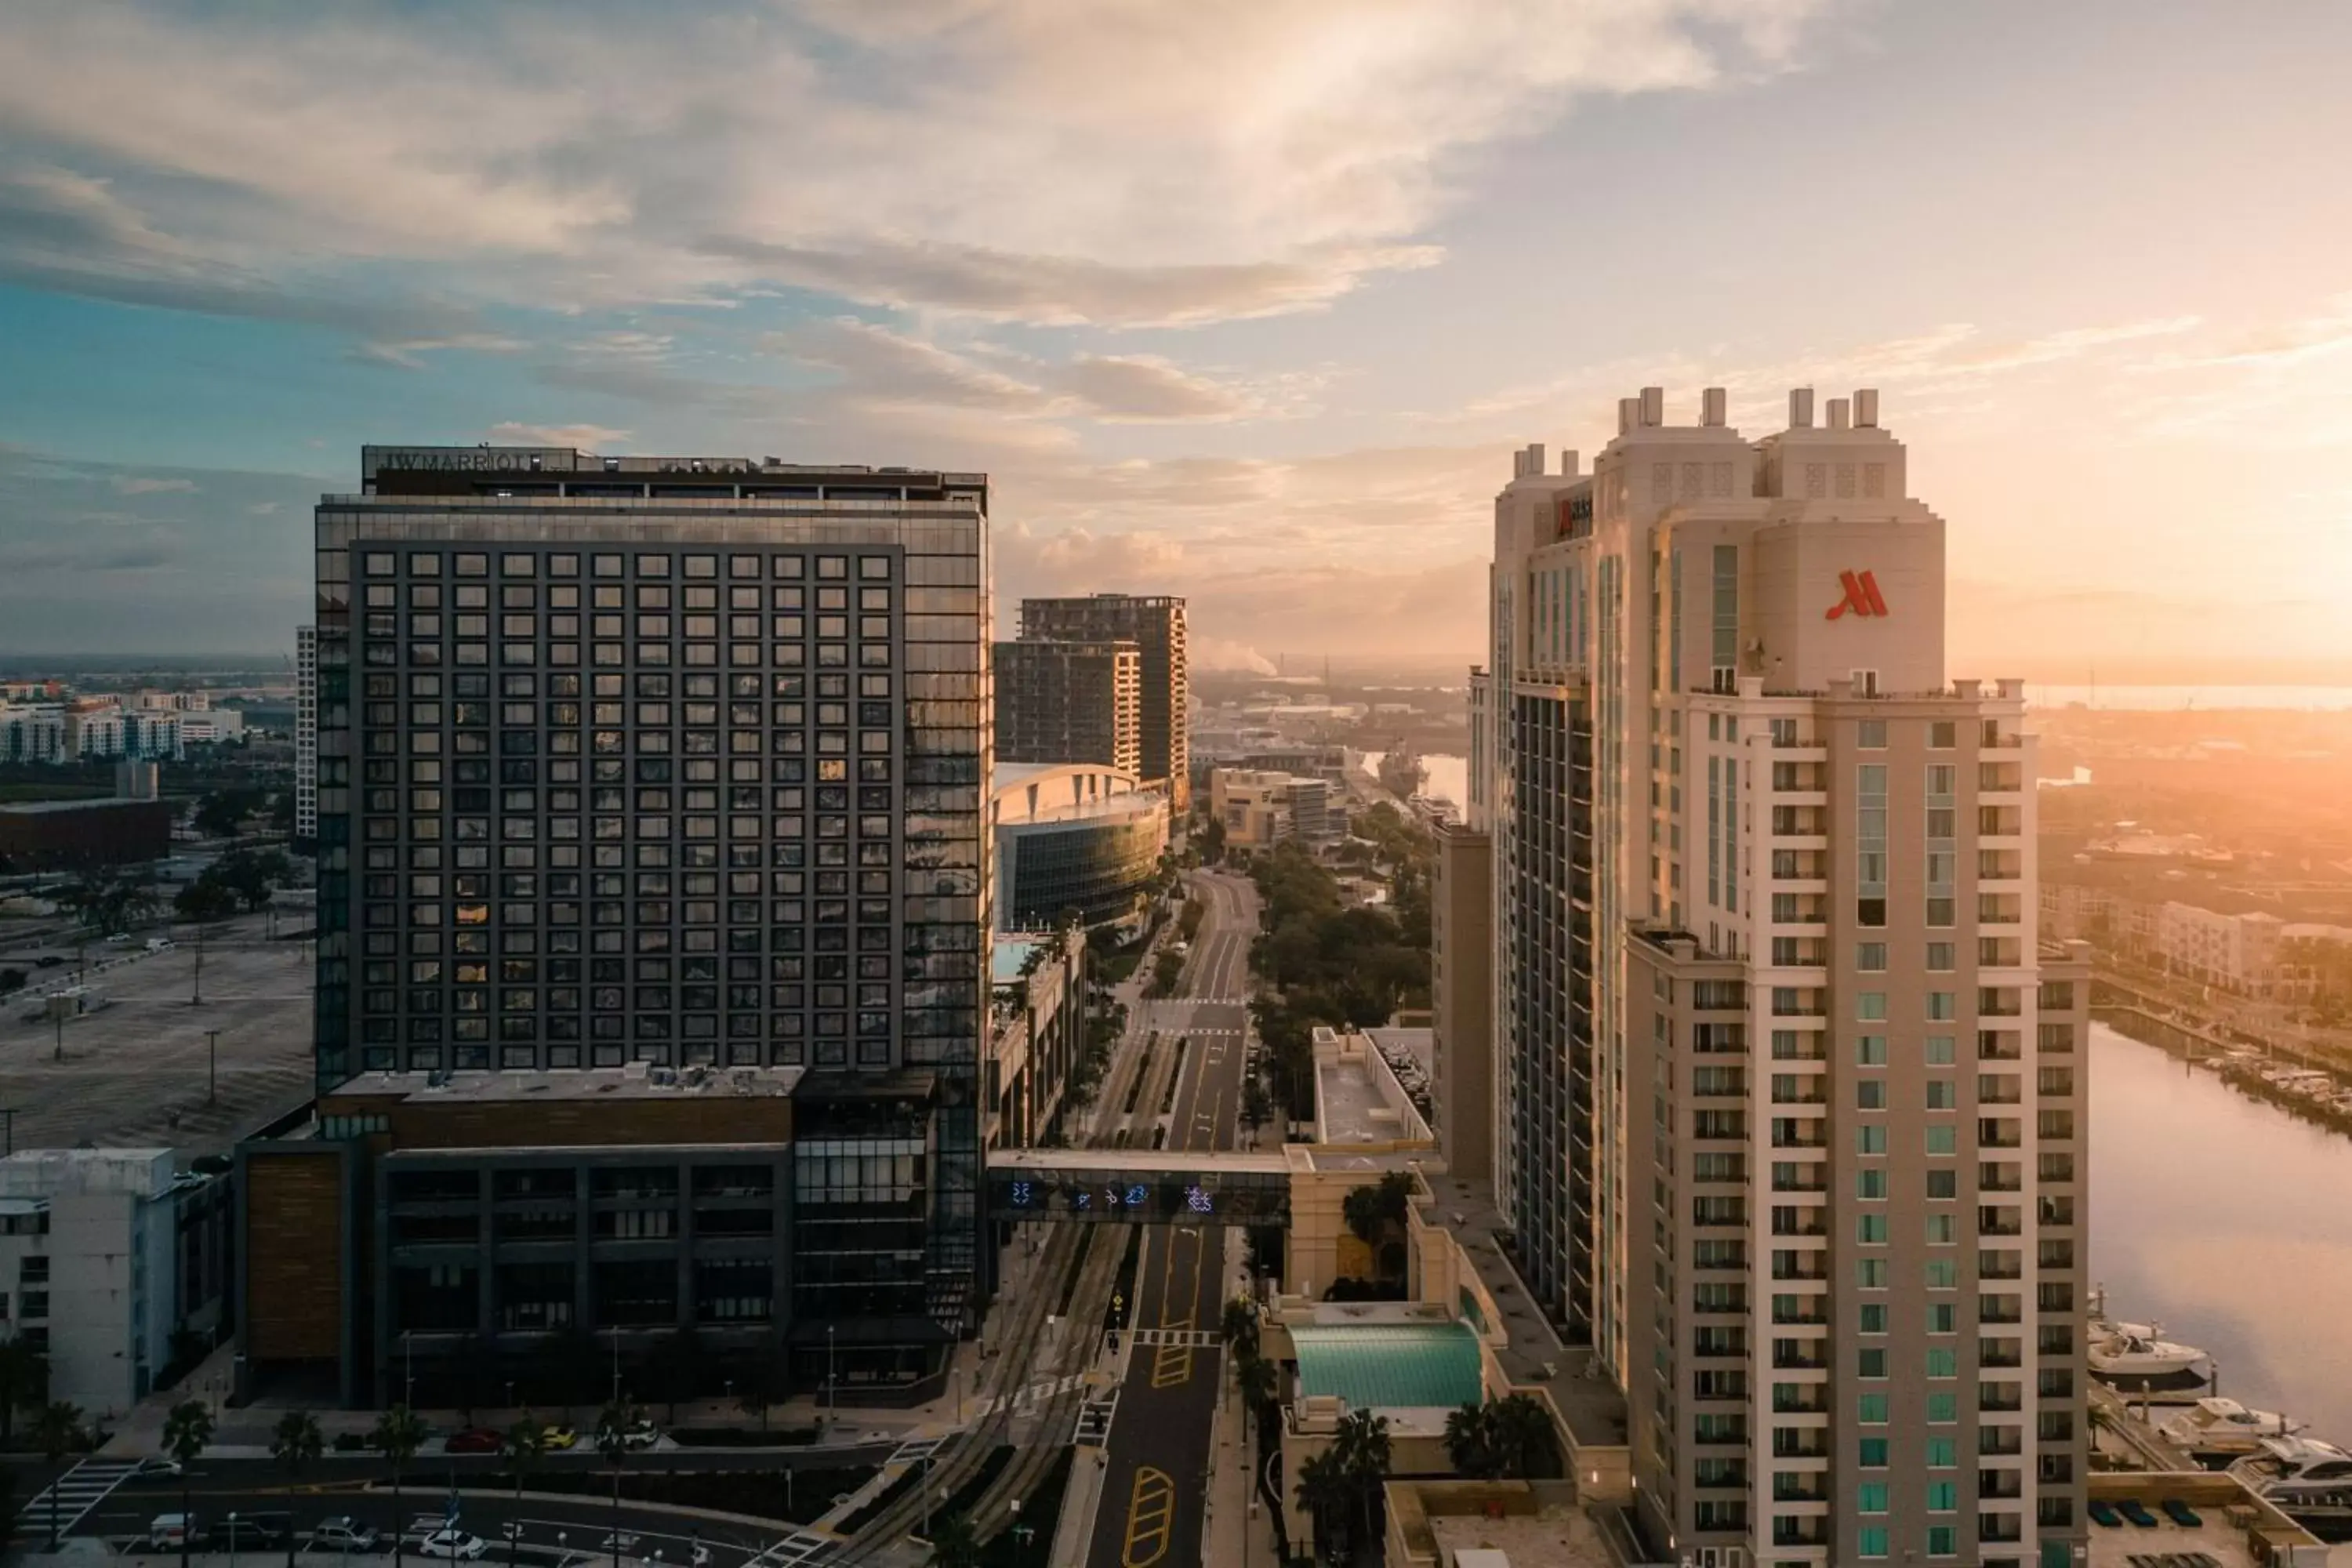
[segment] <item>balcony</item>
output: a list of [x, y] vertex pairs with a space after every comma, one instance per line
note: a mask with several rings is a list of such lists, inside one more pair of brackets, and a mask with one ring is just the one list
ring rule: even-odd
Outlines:
[[1828, 1384], [1774, 1384], [1771, 1409], [1777, 1414], [1798, 1415], [1826, 1415], [1832, 1409]]
[[2007, 1249], [1980, 1251], [1978, 1256], [1978, 1272], [1979, 1279], [1993, 1280], [2021, 1279], [2022, 1275], [2021, 1252]]
[[1771, 1131], [1771, 1146], [1777, 1149], [1822, 1150], [1828, 1146], [1827, 1123], [1824, 1119], [1773, 1118]]
[[1776, 805], [1771, 808], [1770, 831], [1775, 838], [1825, 838], [1828, 832], [1828, 816], [1825, 807], [1805, 805]]
[[1979, 1453], [1980, 1457], [2018, 1457], [2023, 1455], [2022, 1427], [2009, 1426], [1988, 1426], [1979, 1428]]
[[1978, 1143], [1984, 1148], [2021, 1148], [2021, 1121], [2007, 1118], [1988, 1118], [1978, 1121]]
[[1978, 1360], [1979, 1367], [1990, 1369], [2019, 1369], [2023, 1365], [2021, 1341], [2014, 1339], [1987, 1339], [1979, 1341]]
[[1772, 1498], [1775, 1502], [1825, 1502], [1829, 1500], [1829, 1487], [1827, 1474], [1820, 1472], [1782, 1472], [1773, 1475]]
[[2021, 1211], [2017, 1206], [2002, 1205], [1999, 1206], [1980, 1206], [1978, 1211], [1977, 1233], [1979, 1237], [2006, 1237], [2021, 1236], [2024, 1228]]
[[1830, 1233], [1826, 1209], [1776, 1207], [1773, 1212], [1771, 1234], [1776, 1237], [1824, 1237]]
[[2021, 1192], [2021, 1165], [2015, 1162], [1980, 1163], [1978, 1173], [1978, 1185], [1981, 1192]]
[[1979, 1470], [1978, 1480], [1978, 1494], [1980, 1500], [1989, 1500], [2020, 1499], [2022, 1494], [2021, 1471], [2016, 1469]]
[[1773, 1370], [1827, 1371], [1832, 1362], [1824, 1342], [1776, 1342], [1772, 1358]]
[[1772, 1279], [1783, 1281], [1826, 1281], [1829, 1277], [1827, 1253], [1819, 1251], [1798, 1252], [1783, 1250], [1773, 1253]]
[[1828, 1458], [1832, 1451], [1829, 1433], [1826, 1428], [1797, 1428], [1780, 1427], [1773, 1430], [1771, 1453], [1775, 1458]]
[[1831, 1542], [1830, 1526], [1826, 1518], [1791, 1518], [1776, 1516], [1773, 1521], [1772, 1543], [1775, 1547], [1799, 1548], [1828, 1546]]
[[1979, 1383], [1978, 1394], [1978, 1410], [1984, 1413], [2020, 1413], [2023, 1408], [2022, 1384], [2011, 1383]]
[[2021, 1516], [2016, 1513], [1979, 1514], [1978, 1536], [1980, 1542], [1989, 1543], [2016, 1542], [2021, 1540]]

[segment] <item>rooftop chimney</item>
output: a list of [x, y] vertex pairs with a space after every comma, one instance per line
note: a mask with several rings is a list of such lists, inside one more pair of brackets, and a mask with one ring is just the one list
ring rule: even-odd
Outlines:
[[1580, 452], [1574, 449], [1564, 449], [1560, 455], [1559, 473], [1565, 478], [1577, 478], [1580, 472]]
[[1878, 390], [1866, 388], [1856, 390], [1853, 395], [1853, 425], [1860, 428], [1871, 428], [1878, 426]]
[[1813, 390], [1807, 387], [1792, 389], [1789, 395], [1789, 424], [1791, 428], [1810, 428], [1813, 422]]
[[1527, 448], [1528, 459], [1528, 475], [1532, 478], [1544, 476], [1546, 470], [1546, 449], [1543, 442], [1529, 443]]
[[1645, 426], [1655, 427], [1664, 426], [1663, 388], [1654, 386], [1642, 388], [1640, 395], [1640, 423]]
[[1832, 398], [1827, 402], [1827, 418], [1828, 427], [1832, 430], [1844, 430], [1850, 427], [1849, 411], [1850, 407], [1848, 400], [1843, 398]]
[[1719, 427], [1726, 425], [1727, 395], [1725, 388], [1710, 387], [1703, 390], [1701, 424], [1706, 426]]
[[1638, 421], [1640, 399], [1633, 397], [1619, 398], [1618, 405], [1619, 425], [1618, 433], [1621, 437], [1630, 435]]

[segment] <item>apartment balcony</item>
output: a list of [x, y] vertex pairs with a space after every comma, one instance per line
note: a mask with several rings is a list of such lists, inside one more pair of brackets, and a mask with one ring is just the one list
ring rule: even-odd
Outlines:
[[1827, 1415], [1831, 1409], [1830, 1389], [1826, 1383], [1779, 1384], [1774, 1385], [1771, 1407], [1775, 1414]]
[[2021, 1324], [2023, 1318], [2021, 1297], [2003, 1294], [1979, 1295], [1978, 1319], [1980, 1323], [1990, 1325]]
[[1998, 1280], [2022, 1279], [2022, 1252], [2010, 1250], [1980, 1251], [1978, 1256], [1978, 1273], [1980, 1279]]
[[1979, 1514], [1978, 1534], [1980, 1543], [2009, 1543], [2021, 1541], [2021, 1515], [2016, 1513]]
[[2011, 1383], [1981, 1383], [1979, 1387], [1977, 1407], [1981, 1413], [2021, 1413], [2023, 1406], [2022, 1384]]
[[1827, 992], [1821, 988], [1776, 986], [1771, 989], [1771, 1016], [1780, 1018], [1822, 1018], [1827, 1016]]
[[1771, 1234], [1776, 1237], [1826, 1237], [1830, 1231], [1826, 1208], [1774, 1208]]
[[1979, 1237], [2018, 1237], [2022, 1235], [2024, 1228], [2021, 1208], [2013, 1205], [1979, 1206], [1977, 1217], [1977, 1232]]
[[2022, 1497], [2022, 1471], [2016, 1469], [1979, 1470], [1978, 1480], [1978, 1496], [1982, 1500], [2015, 1500]]
[[1772, 1499], [1775, 1502], [1826, 1502], [1830, 1500], [1829, 1483], [1826, 1473], [1811, 1471], [1800, 1472], [1780, 1471], [1773, 1474]]
[[1775, 1459], [1827, 1459], [1832, 1454], [1830, 1435], [1826, 1428], [1799, 1428], [1780, 1427], [1773, 1430], [1771, 1452]]
[[1980, 1192], [2021, 1192], [2021, 1164], [2015, 1162], [1980, 1163], [1978, 1172], [1978, 1185]]
[[1979, 763], [1978, 786], [1979, 794], [2019, 793], [2022, 787], [2021, 763], [2014, 762]]
[[1825, 1119], [1783, 1118], [1772, 1118], [1771, 1146], [1776, 1149], [1823, 1150], [1828, 1147], [1827, 1122]]
[[1826, 1281], [1829, 1278], [1828, 1256], [1825, 1251], [1798, 1251], [1781, 1250], [1773, 1253], [1772, 1279], [1782, 1281]]
[[1802, 1350], [1795, 1345], [1776, 1342], [1771, 1368], [1776, 1371], [1827, 1371], [1831, 1364], [1831, 1358], [1823, 1342], [1804, 1342], [1806, 1345], [1820, 1344], [1822, 1348]]
[[2012, 937], [1988, 937], [1978, 939], [1978, 962], [1980, 968], [2007, 969], [2021, 967], [2023, 962], [2020, 939]]
[[1777, 1515], [1772, 1521], [1771, 1543], [1777, 1548], [1826, 1547], [1832, 1543], [1831, 1527], [1826, 1517], [1793, 1518]]
[[1979, 1146], [1985, 1148], [2021, 1148], [2021, 1121], [2013, 1118], [1979, 1119], [1977, 1124], [1977, 1138]]
[[1825, 762], [1811, 763], [1776, 757], [1771, 764], [1770, 787], [1775, 795], [1807, 794], [1825, 794], [1828, 787], [1828, 767]]
[[1979, 1350], [1979, 1366], [1985, 1369], [2021, 1369], [2023, 1364], [2021, 1342], [2011, 1340], [1980, 1341]]
[[1981, 1017], [2021, 1017], [2022, 1013], [2021, 988], [1984, 986], [1978, 989], [1977, 1010]]

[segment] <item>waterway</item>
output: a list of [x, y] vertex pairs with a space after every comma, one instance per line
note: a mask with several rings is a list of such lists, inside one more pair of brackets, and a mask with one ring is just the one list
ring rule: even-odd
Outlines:
[[2207, 1350], [2220, 1371], [2221, 1392], [2261, 1409], [2282, 1410], [2312, 1423], [2313, 1435], [2352, 1445], [2352, 1336], [2345, 1326], [2352, 1300], [2352, 1139], [2295, 1120], [2281, 1108], [2248, 1099], [2213, 1075], [2097, 1025], [2090, 1041], [2090, 1278], [2105, 1285], [2115, 1316], [2162, 1324], [2168, 1338]]
[[[1426, 773], [1425, 793], [1434, 798], [1446, 800], [1467, 812], [1467, 758], [1459, 755], [1424, 752], [1419, 756]], [[1363, 753], [1363, 771], [1374, 776], [1386, 752], [1373, 751]]]

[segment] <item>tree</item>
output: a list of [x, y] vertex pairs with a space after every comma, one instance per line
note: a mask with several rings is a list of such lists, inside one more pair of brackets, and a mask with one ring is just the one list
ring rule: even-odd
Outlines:
[[621, 1496], [620, 1486], [623, 1465], [628, 1450], [626, 1433], [634, 1419], [630, 1407], [624, 1402], [615, 1400], [605, 1405], [599, 1415], [595, 1442], [599, 1452], [611, 1468], [613, 1510], [612, 1534], [614, 1568], [621, 1568]]
[[404, 1525], [401, 1520], [401, 1488], [406, 1466], [421, 1447], [427, 1433], [425, 1422], [403, 1402], [385, 1411], [375, 1423], [371, 1435], [371, 1445], [383, 1454], [391, 1467], [395, 1568], [404, 1563]]
[[1258, 1131], [1273, 1119], [1273, 1106], [1271, 1097], [1261, 1076], [1254, 1071], [1248, 1074], [1244, 1085], [1239, 1114], [1241, 1121], [1249, 1133], [1254, 1147]]
[[[202, 1400], [185, 1400], [171, 1407], [162, 1435], [166, 1454], [179, 1465], [184, 1521], [191, 1514], [190, 1468], [208, 1444], [215, 1427], [212, 1413]], [[182, 1568], [187, 1568], [194, 1530], [182, 1530], [181, 1556]]]
[[773, 1357], [761, 1354], [743, 1364], [736, 1380], [736, 1408], [745, 1415], [757, 1417], [763, 1432], [768, 1431], [770, 1410], [783, 1390], [783, 1379]]
[[1349, 1523], [1356, 1500], [1356, 1488], [1335, 1447], [1317, 1453], [1301, 1465], [1296, 1490], [1297, 1504], [1311, 1518], [1316, 1556], [1344, 1563], [1346, 1556]]
[[240, 848], [223, 855], [206, 873], [227, 889], [247, 913], [265, 907], [275, 889], [293, 880], [292, 861], [281, 850]]
[[[273, 1432], [270, 1446], [271, 1456], [287, 1476], [287, 1492], [290, 1511], [295, 1485], [303, 1471], [320, 1458], [324, 1448], [322, 1434], [315, 1417], [306, 1411], [288, 1411], [278, 1421]], [[295, 1546], [290, 1530], [287, 1546], [289, 1568], [293, 1567]]]
[[1259, 1321], [1255, 1305], [1244, 1296], [1227, 1300], [1223, 1309], [1220, 1330], [1223, 1342], [1241, 1360], [1255, 1359], [1259, 1353]]
[[21, 968], [0, 969], [0, 995], [5, 995], [23, 988], [28, 981], [27, 973]]
[[[78, 1406], [62, 1401], [45, 1405], [36, 1421], [35, 1435], [49, 1465], [56, 1467], [82, 1442], [83, 1411]], [[62, 1475], [53, 1477], [50, 1488], [49, 1552], [58, 1551], [60, 1524], [59, 1510]]]
[[175, 912], [182, 921], [193, 923], [206, 923], [227, 919], [237, 911], [236, 895], [207, 872], [178, 891], [173, 900]]
[[32, 1408], [47, 1404], [49, 1377], [48, 1360], [28, 1339], [19, 1335], [0, 1341], [0, 1442], [12, 1436], [15, 1414], [20, 1409]]
[[1352, 1188], [1343, 1198], [1343, 1216], [1351, 1233], [1369, 1246], [1377, 1246], [1391, 1228], [1404, 1226], [1412, 1183], [1409, 1173], [1392, 1171], [1383, 1175], [1378, 1184]]
[[74, 914], [79, 923], [91, 935], [101, 938], [121, 934], [152, 913], [157, 901], [151, 884], [143, 876], [103, 870], [88, 873], [58, 897], [58, 902]]
[[1331, 1451], [1338, 1456], [1342, 1472], [1349, 1486], [1364, 1529], [1360, 1540], [1370, 1541], [1379, 1538], [1378, 1517], [1383, 1483], [1391, 1460], [1391, 1447], [1386, 1420], [1366, 1410], [1351, 1411], [1341, 1418]]
[[1504, 1467], [1496, 1448], [1491, 1405], [1465, 1402], [1447, 1415], [1444, 1438], [1450, 1462], [1459, 1474], [1474, 1479], [1495, 1479], [1503, 1474]]
[[1541, 1404], [1529, 1394], [1515, 1394], [1486, 1405], [1491, 1438], [1505, 1476], [1522, 1479], [1554, 1474], [1559, 1465], [1553, 1420]]
[[975, 1529], [966, 1515], [940, 1517], [931, 1528], [929, 1568], [978, 1568], [982, 1561], [982, 1545]]
[[215, 838], [233, 838], [239, 833], [247, 817], [256, 805], [256, 797], [248, 792], [215, 791], [202, 797], [192, 816], [192, 825], [201, 836]]
[[[519, 1517], [526, 1471], [533, 1466], [545, 1451], [547, 1429], [535, 1416], [526, 1414], [513, 1421], [501, 1437], [501, 1452], [514, 1470], [516, 1500]], [[518, 1529], [509, 1537], [509, 1565], [517, 1563], [520, 1546], [520, 1532]]]
[[1276, 1399], [1279, 1376], [1278, 1368], [1262, 1355], [1251, 1354], [1239, 1359], [1236, 1376], [1242, 1398], [1246, 1407], [1254, 1412], [1261, 1411]]

